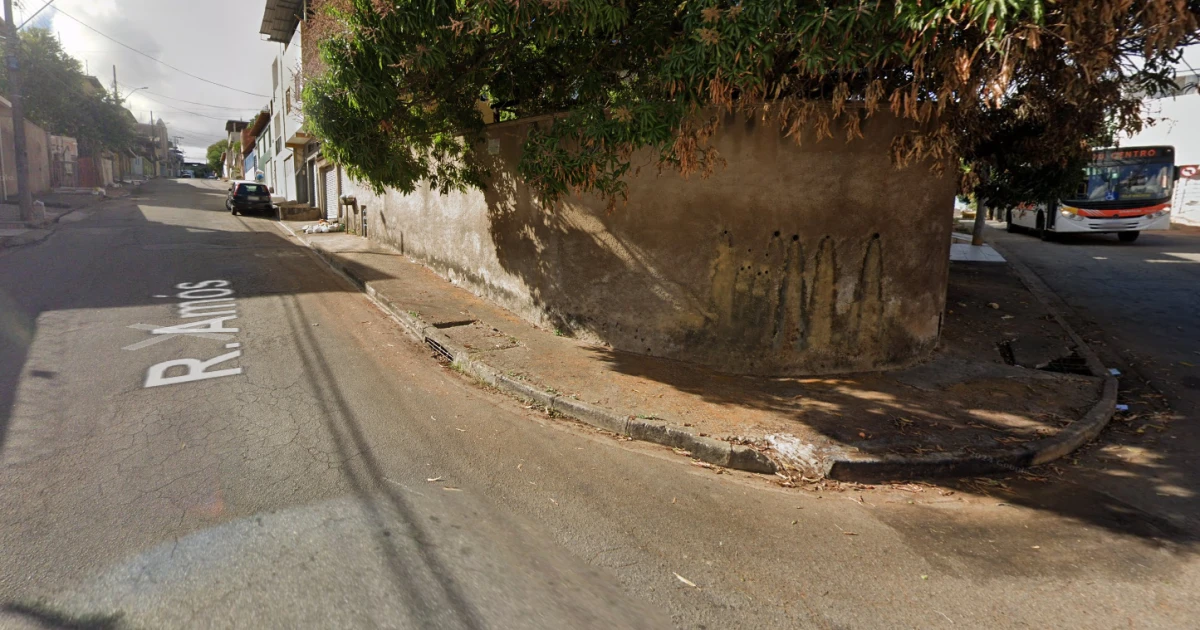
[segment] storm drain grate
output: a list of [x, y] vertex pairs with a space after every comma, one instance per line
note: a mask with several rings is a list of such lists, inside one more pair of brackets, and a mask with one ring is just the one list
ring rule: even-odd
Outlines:
[[1014, 366], [1016, 365], [1015, 356], [1012, 347], [1012, 340], [1005, 340], [997, 343], [998, 350], [1003, 360], [1007, 365]]
[[425, 337], [425, 342], [435, 353], [439, 359], [443, 359], [449, 362], [454, 362], [454, 356], [449, 349], [437, 341], [429, 337]]
[[1091, 375], [1091, 371], [1088, 367], [1086, 359], [1082, 358], [1077, 353], [1073, 352], [1071, 354], [1063, 357], [1056, 358], [1046, 365], [1038, 368], [1044, 371], [1069, 374], [1082, 375]]
[[436, 322], [431, 325], [438, 329], [446, 329], [456, 327], [466, 326], [472, 324], [478, 320], [470, 319], [463, 320], [440, 322]]
[[1038, 369], [1038, 370], [1058, 373], [1090, 376], [1091, 372], [1085, 359], [1081, 357], [1075, 352], [1054, 359], [1043, 365], [1034, 366], [1019, 364], [1016, 359], [1012, 340], [1004, 340], [996, 344], [1003, 361], [1008, 365]]

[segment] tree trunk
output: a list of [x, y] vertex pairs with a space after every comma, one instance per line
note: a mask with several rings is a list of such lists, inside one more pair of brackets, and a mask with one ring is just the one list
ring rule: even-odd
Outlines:
[[977, 209], [973, 227], [971, 244], [974, 246], [983, 246], [983, 230], [985, 225], [987, 208], [985, 199], [979, 198], [977, 204]]

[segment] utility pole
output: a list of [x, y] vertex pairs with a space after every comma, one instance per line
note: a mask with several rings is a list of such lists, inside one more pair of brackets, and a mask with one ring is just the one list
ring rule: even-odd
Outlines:
[[154, 121], [153, 111], [151, 109], [150, 114], [150, 132], [152, 151], [152, 160], [154, 168], [154, 175], [159, 177], [158, 156], [157, 131]]
[[120, 98], [118, 88], [117, 76], [117, 72], [115, 64], [113, 66], [113, 80], [112, 84], [113, 96], [114, 101], [120, 102]]
[[27, 222], [41, 221], [41, 217], [33, 217], [34, 212], [32, 196], [29, 186], [29, 169], [23, 107], [18, 31], [13, 14], [12, 0], [4, 0], [5, 19], [8, 33], [6, 44], [6, 62], [10, 85], [10, 95], [13, 126], [18, 199], [22, 221]]

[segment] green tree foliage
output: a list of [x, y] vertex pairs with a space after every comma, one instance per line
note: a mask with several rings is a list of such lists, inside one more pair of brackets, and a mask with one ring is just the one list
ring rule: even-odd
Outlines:
[[422, 180], [443, 191], [484, 184], [486, 173], [474, 155], [484, 136], [478, 101], [482, 95], [501, 119], [543, 117], [525, 143], [519, 172], [547, 201], [586, 190], [617, 200], [634, 150], [653, 149], [661, 167], [706, 174], [721, 163], [709, 141], [730, 112], [752, 115], [801, 142], [807, 127], [820, 137], [857, 137], [862, 119], [884, 110], [911, 122], [911, 130], [895, 138], [891, 152], [898, 165], [923, 160], [940, 169], [964, 158], [967, 187], [981, 184], [980, 172], [1016, 177], [1019, 170], [1069, 169], [1087, 154], [1089, 140], [1108, 130], [1135, 130], [1141, 123], [1139, 100], [1128, 87], [1161, 85], [1184, 45], [1196, 40], [1200, 0], [1095, 0], [1087, 2], [1049, 2], [1042, 0], [759, 0], [754, 2], [631, 0], [328, 0], [310, 23], [308, 32], [321, 42], [321, 64], [307, 64], [304, 106], [307, 119], [324, 141], [323, 150], [378, 189], [388, 185], [409, 192]]
[[223, 164], [222, 157], [229, 149], [229, 143], [227, 139], [221, 139], [207, 148], [206, 156], [207, 164], [212, 172], [221, 173]]
[[[21, 32], [21, 47], [20, 60], [24, 74], [23, 84], [25, 112], [28, 119], [53, 134], [75, 137], [83, 146], [116, 149], [128, 147], [134, 138], [135, 119], [105, 91], [88, 85], [80, 63], [64, 51], [58, 41], [49, 31], [42, 29], [32, 29]], [[9, 92], [7, 67], [0, 67], [0, 91]]]

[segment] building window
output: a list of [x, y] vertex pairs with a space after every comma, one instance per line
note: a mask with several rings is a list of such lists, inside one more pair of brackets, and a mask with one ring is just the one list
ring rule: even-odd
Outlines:
[[285, 109], [286, 113], [290, 115], [292, 106], [291, 99], [292, 92], [290, 87], [285, 91]]

